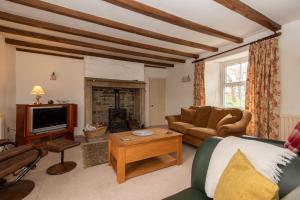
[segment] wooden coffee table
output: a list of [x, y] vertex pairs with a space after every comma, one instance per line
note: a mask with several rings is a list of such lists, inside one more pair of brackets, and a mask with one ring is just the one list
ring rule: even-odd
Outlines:
[[[147, 173], [164, 168], [174, 165], [180, 165], [182, 162], [182, 134], [172, 131], [171, 135], [166, 133], [170, 130], [159, 128], [154, 128], [152, 129], [147, 129], [153, 131], [153, 135], [144, 137], [138, 136], [133, 135], [131, 131], [111, 134], [109, 137], [108, 149], [109, 147], [108, 156], [108, 161], [115, 171], [117, 175], [117, 179], [118, 183], [122, 183], [127, 179]], [[176, 152], [176, 156], [170, 155], [170, 153], [173, 153]], [[128, 139], [130, 140], [123, 140]]]

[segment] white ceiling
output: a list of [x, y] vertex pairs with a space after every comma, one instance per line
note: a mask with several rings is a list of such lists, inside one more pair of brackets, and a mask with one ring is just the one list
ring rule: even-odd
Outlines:
[[[267, 29], [225, 8], [212, 0], [139, 0], [144, 3], [176, 15], [210, 27], [230, 34], [245, 38]], [[124, 9], [101, 0], [44, 0], [44, 1], [99, 16], [167, 35], [213, 46], [220, 47], [230, 44], [230, 42], [203, 34], [167, 23]], [[4, 0], [0, 0], [0, 10], [6, 12], [45, 21], [90, 31], [134, 41], [194, 53], [202, 53], [202, 50], [153, 39], [87, 22], [20, 5], [9, 2]], [[300, 18], [300, 0], [241, 0], [282, 25], [289, 22]], [[136, 50], [143, 52], [163, 55], [174, 56], [120, 45], [107, 42], [103, 42], [91, 39], [59, 33], [54, 34], [72, 39], [77, 39], [83, 41], [123, 48], [124, 49]], [[50, 31], [40, 29], [3, 21], [0, 20], [0, 24], [3, 25], [46, 33], [55, 33]], [[28, 42], [34, 40], [27, 38]]]

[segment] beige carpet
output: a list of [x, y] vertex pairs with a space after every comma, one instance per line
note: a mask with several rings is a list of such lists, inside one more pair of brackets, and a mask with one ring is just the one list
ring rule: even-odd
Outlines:
[[35, 181], [36, 186], [33, 192], [24, 199], [29, 200], [158, 200], [180, 191], [190, 186], [191, 166], [196, 149], [192, 147], [183, 145], [183, 164], [179, 166], [174, 166], [157, 171], [141, 176], [130, 179], [122, 184], [117, 184], [115, 174], [112, 168], [106, 164], [96, 166], [85, 169], [83, 169], [82, 164], [81, 151], [79, 146], [72, 149], [66, 150], [65, 155], [66, 161], [71, 160], [77, 162], [77, 167], [72, 171], [63, 175], [51, 176], [46, 174], [46, 170], [49, 166], [58, 162], [60, 158], [60, 154], [50, 153], [40, 161], [37, 168], [29, 173], [25, 178]]

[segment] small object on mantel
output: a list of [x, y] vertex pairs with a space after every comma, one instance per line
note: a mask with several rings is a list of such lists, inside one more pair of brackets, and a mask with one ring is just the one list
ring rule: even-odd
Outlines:
[[48, 103], [49, 104], [54, 104], [54, 101], [53, 100], [49, 100]]
[[172, 134], [174, 132], [170, 131], [167, 131], [166, 134]]

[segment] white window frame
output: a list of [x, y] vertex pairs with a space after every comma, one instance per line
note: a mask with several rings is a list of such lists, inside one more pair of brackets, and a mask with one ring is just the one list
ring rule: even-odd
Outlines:
[[[221, 63], [220, 68], [221, 66], [220, 81], [220, 86], [221, 86], [220, 90], [221, 104], [224, 108], [225, 106], [225, 97], [224, 88], [229, 85], [236, 85], [240, 86], [245, 85], [246, 87], [246, 81], [242, 81], [234, 83], [225, 83], [225, 71], [226, 67], [230, 65], [241, 64], [245, 62], [248, 62], [248, 57], [249, 56], [245, 57], [228, 61], [224, 62]], [[244, 109], [243, 107], [239, 107], [240, 109]]]

